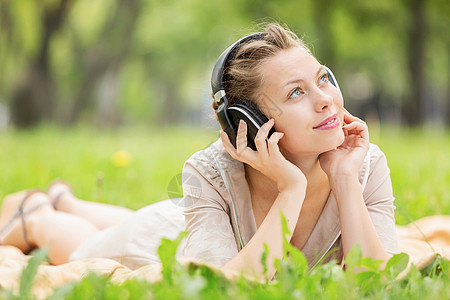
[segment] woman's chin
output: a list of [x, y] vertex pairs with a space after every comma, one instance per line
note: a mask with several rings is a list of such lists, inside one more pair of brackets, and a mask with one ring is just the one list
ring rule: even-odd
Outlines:
[[343, 132], [342, 131], [334, 137], [331, 142], [331, 138], [330, 140], [330, 148], [327, 150], [323, 152], [326, 152], [335, 149], [343, 144], [345, 140], [345, 136]]
[[291, 157], [301, 156], [307, 154], [309, 155], [313, 153], [318, 154], [327, 152], [331, 150], [335, 149], [343, 144], [345, 140], [345, 136], [342, 130], [340, 130], [325, 138], [324, 140], [323, 136], [320, 140], [311, 141], [310, 143], [302, 143], [298, 142], [294, 144], [290, 143], [286, 143], [286, 140], [280, 140], [279, 145], [280, 152], [285, 156]]

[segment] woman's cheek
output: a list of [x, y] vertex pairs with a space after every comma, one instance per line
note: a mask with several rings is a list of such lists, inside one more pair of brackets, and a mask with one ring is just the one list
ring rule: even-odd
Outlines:
[[342, 98], [341, 94], [338, 93], [337, 95], [336, 93], [334, 100], [335, 98], [335, 104], [338, 108], [342, 110], [343, 108], [343, 102], [344, 104], [343, 97]]

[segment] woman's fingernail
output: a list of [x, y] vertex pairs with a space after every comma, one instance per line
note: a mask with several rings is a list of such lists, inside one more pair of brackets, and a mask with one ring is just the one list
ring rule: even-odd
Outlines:
[[243, 128], [242, 127], [246, 124], [244, 124], [245, 122], [241, 119], [239, 122], [239, 127]]

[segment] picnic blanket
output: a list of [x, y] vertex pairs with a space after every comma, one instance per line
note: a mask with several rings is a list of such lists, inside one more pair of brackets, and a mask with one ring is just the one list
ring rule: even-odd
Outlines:
[[[109, 277], [111, 281], [120, 284], [129, 279], [138, 278], [147, 280], [151, 282], [157, 282], [162, 279], [161, 272], [162, 268], [160, 264], [153, 264], [144, 266], [135, 270], [130, 269], [114, 260], [99, 258], [71, 262], [58, 266], [43, 264], [39, 268], [33, 284], [33, 294], [39, 299], [43, 299], [53, 294], [54, 289], [69, 282], [78, 281], [92, 271]], [[415, 265], [420, 271], [434, 262], [436, 255], [440, 255], [450, 260], [450, 216], [438, 215], [436, 216], [426, 217], [404, 226], [396, 226], [400, 251], [407, 253], [410, 257], [410, 263]], [[19, 288], [19, 280], [22, 270], [27, 264], [30, 256], [24, 255], [19, 249], [9, 246], [0, 246], [0, 288], [17, 292]], [[237, 278], [239, 274], [227, 271], [224, 276], [230, 279]], [[194, 264], [201, 265], [198, 261], [181, 261], [182, 265]], [[220, 268], [209, 266], [220, 273]]]

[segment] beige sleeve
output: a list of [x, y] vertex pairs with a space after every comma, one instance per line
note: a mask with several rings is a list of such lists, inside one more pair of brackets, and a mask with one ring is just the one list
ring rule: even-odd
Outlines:
[[187, 162], [183, 169], [183, 186], [185, 223], [188, 234], [184, 248], [183, 256], [189, 258], [194, 258], [203, 262], [222, 266], [238, 253], [238, 249], [231, 224], [229, 215], [230, 209], [220, 194], [214, 187], [209, 180], [202, 175], [194, 166]]
[[390, 175], [390, 171], [388, 167], [386, 157], [382, 151], [375, 145], [371, 144], [370, 171], [366, 186], [364, 190], [363, 195], [370, 216], [382, 244], [387, 252], [391, 255], [398, 253], [397, 239], [395, 229], [395, 221], [394, 212], [395, 208], [394, 203], [394, 199]]

